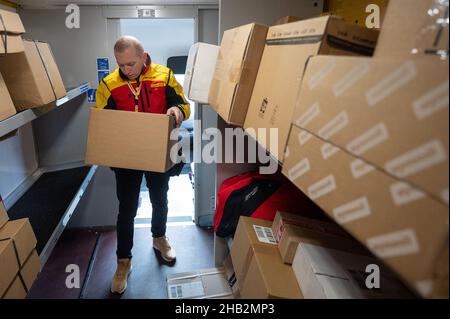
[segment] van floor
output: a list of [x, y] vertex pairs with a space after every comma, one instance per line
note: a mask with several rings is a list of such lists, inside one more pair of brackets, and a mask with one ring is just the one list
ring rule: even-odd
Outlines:
[[200, 227], [193, 225], [185, 225], [167, 226], [166, 234], [177, 253], [177, 259], [175, 263], [170, 265], [163, 261], [159, 255], [152, 247], [152, 239], [149, 227], [135, 227], [133, 254], [133, 269], [129, 277], [127, 290], [121, 296], [110, 293], [110, 286], [116, 267], [116, 230], [99, 231], [86, 229], [79, 229], [65, 230], [47, 262], [38, 276], [28, 294], [27, 299], [97, 299], [110, 298], [133, 299], [168, 299], [166, 279], [167, 274], [199, 270], [213, 267], [214, 262], [213, 253], [213, 229]]

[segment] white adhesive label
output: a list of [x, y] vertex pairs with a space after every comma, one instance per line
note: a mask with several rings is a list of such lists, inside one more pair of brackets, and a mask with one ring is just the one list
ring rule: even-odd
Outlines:
[[362, 134], [347, 144], [347, 149], [351, 152], [357, 155], [361, 155], [368, 150], [384, 142], [389, 138], [389, 134], [387, 129], [384, 123], [379, 123]]
[[307, 111], [301, 116], [296, 120], [296, 125], [300, 126], [298, 127], [303, 127], [310, 123], [312, 120], [320, 114], [320, 106], [319, 102], [315, 102], [311, 107], [309, 107]]
[[321, 146], [321, 151], [323, 159], [325, 160], [329, 158], [333, 155], [337, 153], [340, 149], [337, 147], [329, 143], [325, 143], [325, 144]]
[[312, 134], [309, 133], [305, 131], [301, 131], [303, 132], [299, 133], [298, 138], [300, 145], [303, 145], [313, 137]]
[[446, 161], [447, 156], [443, 146], [439, 140], [432, 140], [432, 141], [418, 147], [400, 156], [389, 161], [385, 165], [385, 169], [390, 173], [402, 178], [419, 172]]
[[309, 79], [308, 84], [309, 89], [312, 90], [319, 85], [322, 80], [334, 69], [336, 63], [335, 59], [331, 59], [325, 66]]
[[415, 233], [413, 229], [407, 229], [398, 231], [373, 237], [367, 239], [366, 243], [368, 248], [376, 255], [381, 258], [387, 258], [396, 257], [413, 254], [419, 253], [420, 250], [418, 241]]
[[357, 179], [369, 173], [374, 170], [375, 170], [375, 167], [365, 162], [360, 159], [355, 159], [350, 163], [350, 167], [352, 174], [355, 179]]
[[362, 197], [355, 200], [333, 209], [333, 213], [334, 217], [339, 224], [343, 224], [369, 216], [371, 213], [371, 211], [367, 197]]
[[323, 138], [328, 139], [338, 132], [339, 131], [347, 126], [349, 122], [349, 118], [347, 113], [344, 111], [340, 113], [337, 116], [331, 120], [320, 129], [318, 131], [319, 136]]
[[265, 243], [272, 244], [276, 245], [277, 243], [273, 235], [272, 229], [270, 228], [257, 225], [253, 225], [256, 235], [259, 241]]
[[387, 97], [394, 93], [410, 81], [416, 77], [417, 73], [416, 67], [414, 63], [410, 60], [404, 63], [397, 69], [393, 72], [388, 75], [376, 85], [372, 88], [366, 93], [366, 99], [369, 106], [372, 107]]
[[412, 188], [409, 184], [402, 182], [398, 182], [396, 183], [391, 185], [390, 188], [391, 195], [395, 204], [398, 206], [400, 206], [422, 198], [426, 197], [425, 193], [419, 190]]
[[424, 119], [441, 110], [449, 107], [449, 81], [446, 82], [428, 92], [424, 95], [418, 99], [414, 101], [412, 105], [415, 115], [420, 120]]
[[342, 94], [350, 88], [363, 77], [367, 74], [369, 70], [369, 66], [368, 61], [363, 61], [350, 70], [346, 75], [339, 80], [332, 86], [333, 94], [337, 97], [341, 96]]
[[307, 172], [310, 170], [310, 163], [308, 159], [306, 158], [297, 163], [296, 165], [289, 169], [288, 173], [290, 181], [294, 181], [305, 174]]
[[322, 179], [308, 187], [308, 194], [311, 199], [314, 200], [327, 194], [335, 190], [336, 188], [336, 184], [335, 179], [333, 175], [328, 175], [328, 176]]

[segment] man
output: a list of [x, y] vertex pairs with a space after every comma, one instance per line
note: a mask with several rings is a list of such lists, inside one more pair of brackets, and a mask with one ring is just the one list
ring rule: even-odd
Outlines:
[[[190, 112], [190, 107], [183, 94], [182, 88], [177, 82], [172, 71], [168, 68], [161, 65], [151, 63], [150, 57], [138, 39], [130, 36], [124, 36], [117, 41], [114, 47], [114, 54], [119, 68], [102, 80], [98, 86], [96, 96], [96, 107], [100, 108], [138, 112], [147, 112], [171, 115], [175, 116], [178, 128], [182, 121], [188, 119]], [[113, 168], [116, 178], [116, 187], [119, 204], [119, 213], [117, 221], [117, 267], [110, 290], [114, 293], [123, 293], [127, 285], [127, 279], [131, 269], [131, 265], [134, 228], [134, 220], [137, 210], [142, 177], [145, 176], [152, 204], [152, 223], [151, 230], [153, 238], [153, 246], [166, 262], [172, 262], [176, 259], [175, 251], [170, 245], [168, 239], [165, 235], [168, 209], [167, 204], [167, 195], [169, 180], [169, 173], [146, 172], [126, 169]]]

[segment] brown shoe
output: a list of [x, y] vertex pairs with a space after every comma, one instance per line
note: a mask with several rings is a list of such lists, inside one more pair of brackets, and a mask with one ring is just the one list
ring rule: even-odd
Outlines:
[[171, 262], [175, 260], [176, 259], [176, 255], [175, 251], [170, 245], [167, 237], [166, 236], [162, 236], [162, 237], [153, 238], [153, 247], [161, 253], [161, 257], [167, 262]]
[[123, 258], [125, 259], [118, 259], [116, 271], [112, 281], [111, 290], [112, 293], [121, 294], [124, 292], [127, 287], [127, 280], [130, 273], [132, 269], [131, 259], [127, 258]]

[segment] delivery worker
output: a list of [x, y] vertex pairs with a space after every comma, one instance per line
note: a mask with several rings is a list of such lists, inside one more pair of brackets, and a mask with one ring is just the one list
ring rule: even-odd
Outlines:
[[[139, 40], [130, 36], [124, 36], [117, 40], [114, 47], [114, 54], [119, 68], [105, 78], [99, 83], [96, 94], [96, 107], [100, 108], [136, 112], [146, 112], [171, 115], [175, 116], [178, 128], [182, 121], [188, 119], [190, 112], [190, 106], [183, 94], [182, 88], [176, 80], [172, 70], [164, 66], [152, 63], [149, 54], [145, 52]], [[127, 285], [127, 279], [132, 267], [131, 263], [134, 231], [134, 219], [137, 212], [140, 189], [142, 177], [145, 176], [152, 205], [152, 221], [151, 230], [153, 238], [153, 246], [165, 261], [169, 263], [175, 261], [176, 255], [166, 236], [166, 227], [168, 208], [167, 196], [170, 173], [145, 172], [136, 170], [113, 168], [116, 179], [116, 189], [119, 202], [119, 212], [117, 222], [117, 267], [110, 290], [114, 293], [123, 293]]]

